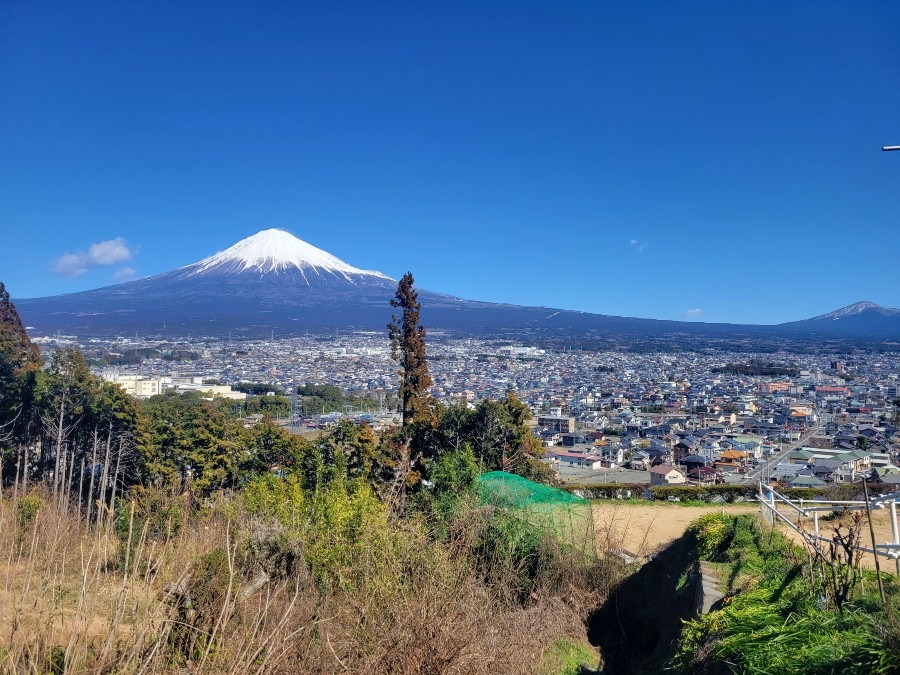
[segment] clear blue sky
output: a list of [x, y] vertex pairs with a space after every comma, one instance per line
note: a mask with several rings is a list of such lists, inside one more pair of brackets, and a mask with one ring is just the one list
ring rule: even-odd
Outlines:
[[770, 323], [809, 317], [863, 299], [900, 307], [900, 153], [881, 153], [884, 144], [900, 144], [900, 2], [792, 2], [358, 2], [54, 2], [7, 0], [0, 4], [0, 275], [15, 299], [84, 290], [189, 264], [267, 227], [281, 227], [361, 268], [376, 268], [396, 278], [411, 269], [421, 287], [464, 297], [643, 317]]

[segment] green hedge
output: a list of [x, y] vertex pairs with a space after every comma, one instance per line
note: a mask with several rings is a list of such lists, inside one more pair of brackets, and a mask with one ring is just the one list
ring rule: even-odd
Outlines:
[[709, 501], [716, 496], [720, 496], [727, 502], [734, 502], [738, 497], [753, 498], [757, 493], [757, 488], [755, 484], [749, 485], [727, 485], [697, 486], [658, 486], [650, 489], [652, 500]]
[[[646, 499], [645, 495], [649, 492], [651, 500], [658, 501], [676, 500], [685, 501], [711, 501], [713, 497], [720, 496], [727, 502], [734, 502], [739, 496], [749, 500], [756, 497], [758, 489], [757, 482], [743, 484], [728, 484], [705, 486], [682, 485], [678, 486], [661, 486], [651, 487], [646, 483], [565, 484], [562, 488], [588, 499]], [[859, 483], [826, 486], [815, 488], [776, 488], [777, 492], [790, 499], [813, 499], [817, 497], [826, 497], [837, 500], [861, 499], [862, 489]], [[872, 484], [868, 484], [869, 496], [889, 493], [897, 490], [895, 486]]]
[[[777, 492], [791, 499], [813, 499], [817, 497], [826, 497], [836, 500], [862, 500], [863, 489], [860, 483], [846, 483], [810, 488], [775, 488]], [[867, 487], [870, 497], [878, 495], [887, 494], [897, 491], [897, 486], [869, 483]]]
[[647, 493], [653, 501], [663, 501], [674, 499], [685, 501], [710, 501], [714, 496], [719, 495], [729, 502], [734, 501], [739, 495], [749, 499], [756, 495], [756, 485], [674, 486], [661, 486], [651, 487], [646, 483], [607, 483], [605, 484], [567, 484], [563, 488], [588, 499], [646, 499]]
[[645, 491], [650, 488], [648, 483], [605, 483], [603, 484], [565, 484], [563, 488], [578, 495], [588, 499], [642, 499]]

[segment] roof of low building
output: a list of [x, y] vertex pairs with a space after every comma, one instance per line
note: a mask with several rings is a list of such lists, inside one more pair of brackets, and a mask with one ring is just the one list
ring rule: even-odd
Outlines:
[[743, 452], [734, 449], [730, 449], [725, 451], [720, 454], [723, 459], [739, 459], [746, 458], [747, 454]]
[[798, 475], [789, 481], [792, 486], [813, 487], [825, 486], [825, 482], [813, 476], [802, 475]]
[[650, 468], [650, 473], [654, 473], [664, 475], [668, 475], [671, 471], [676, 471], [679, 473], [683, 473], [674, 466], [670, 464], [660, 464]]

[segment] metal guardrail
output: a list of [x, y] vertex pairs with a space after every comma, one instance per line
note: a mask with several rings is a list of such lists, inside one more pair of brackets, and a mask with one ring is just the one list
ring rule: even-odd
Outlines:
[[[792, 500], [779, 493], [770, 486], [759, 482], [759, 491], [757, 498], [762, 506], [764, 515], [768, 514], [768, 518], [773, 525], [778, 519], [795, 531], [811, 544], [818, 541], [829, 542], [833, 540], [820, 534], [818, 517], [820, 512], [828, 512], [867, 509], [866, 501], [830, 500]], [[882, 510], [887, 506], [890, 511], [893, 542], [876, 543], [874, 547], [856, 546], [857, 550], [894, 560], [896, 565], [896, 572], [900, 576], [900, 528], [898, 528], [897, 505], [900, 500], [900, 492], [871, 498], [868, 502], [868, 508], [872, 510]], [[813, 517], [813, 533], [801, 528], [777, 509], [780, 504], [789, 507], [801, 517]]]

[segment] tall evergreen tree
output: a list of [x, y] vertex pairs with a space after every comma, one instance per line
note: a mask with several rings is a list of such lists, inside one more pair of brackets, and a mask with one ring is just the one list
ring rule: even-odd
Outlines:
[[16, 465], [16, 478], [18, 482], [19, 468], [23, 472], [27, 470], [27, 446], [35, 429], [35, 387], [37, 374], [42, 365], [41, 354], [36, 345], [32, 343], [4, 284], [0, 282], [0, 488], [3, 482], [5, 465]]
[[22, 390], [33, 384], [33, 374], [41, 368], [42, 360], [38, 347], [32, 343], [4, 284], [0, 281], [0, 427], [8, 426], [20, 413], [27, 392]]
[[4, 284], [0, 281], [0, 349], [5, 358], [8, 353], [12, 354], [20, 367], [40, 368], [42, 362], [39, 350], [31, 341], [27, 334], [25, 328]]
[[52, 357], [46, 380], [41, 403], [43, 411], [42, 418], [47, 443], [41, 443], [42, 454], [38, 467], [39, 475], [52, 474], [52, 491], [62, 504], [68, 494], [66, 477], [73, 472], [79, 455], [86, 440], [87, 422], [91, 414], [91, 406], [96, 400], [100, 386], [98, 379], [91, 374], [83, 356], [77, 349], [67, 347], [55, 350]]
[[150, 480], [161, 486], [189, 490], [198, 497], [205, 497], [218, 489], [233, 485], [239, 470], [241, 427], [235, 420], [228, 419], [225, 413], [195, 395], [177, 395], [173, 393], [154, 397], [148, 400], [144, 408], [147, 419], [147, 433], [142, 437], [139, 449]]
[[404, 428], [416, 419], [417, 414], [424, 413], [424, 405], [428, 397], [427, 392], [432, 383], [426, 359], [425, 346], [425, 329], [419, 324], [420, 314], [420, 305], [412, 274], [409, 272], [400, 279], [394, 298], [390, 301], [391, 306], [401, 310], [400, 316], [394, 314], [388, 327], [391, 343], [392, 357], [399, 362], [400, 385], [398, 395], [400, 402], [401, 424]]

